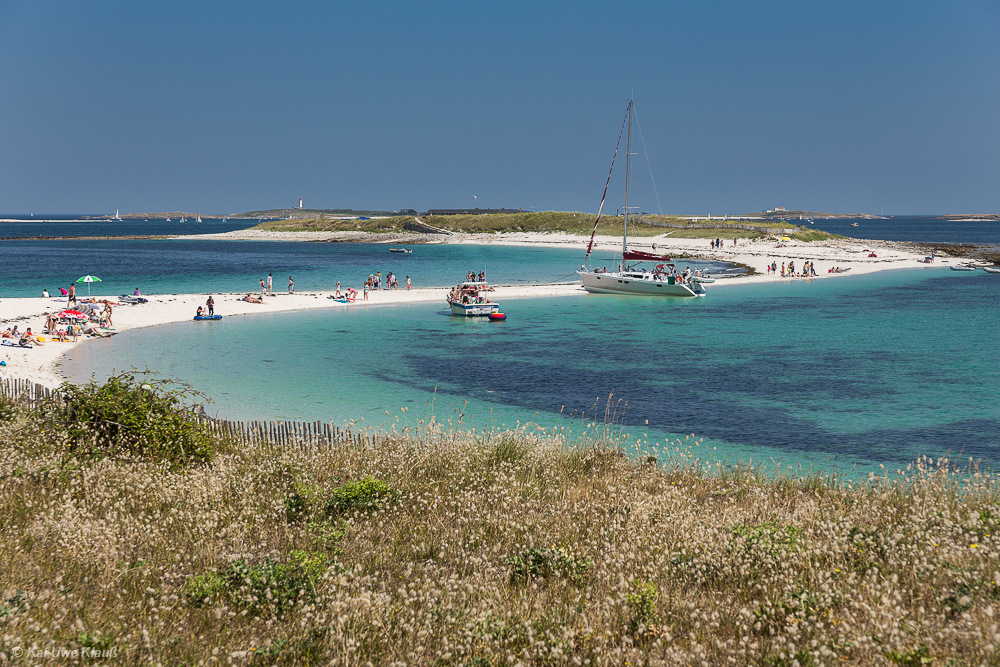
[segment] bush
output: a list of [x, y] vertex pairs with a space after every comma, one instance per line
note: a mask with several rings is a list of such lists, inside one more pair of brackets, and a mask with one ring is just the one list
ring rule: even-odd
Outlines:
[[591, 559], [561, 548], [557, 549], [553, 548], [545, 549], [534, 548], [525, 550], [518, 554], [505, 560], [504, 565], [511, 568], [511, 581], [515, 582], [535, 578], [565, 578], [576, 584], [582, 583], [586, 578], [593, 564]]
[[649, 631], [650, 627], [657, 619], [656, 603], [659, 597], [659, 591], [655, 585], [651, 583], [641, 584], [637, 582], [634, 586], [634, 590], [626, 596], [626, 602], [631, 614], [628, 624], [628, 631], [634, 635], [642, 635]]
[[65, 383], [60, 387], [61, 399], [49, 407], [49, 418], [68, 434], [70, 450], [78, 456], [99, 457], [123, 454], [153, 461], [182, 464], [211, 461], [216, 443], [216, 437], [185, 408], [183, 401], [200, 395], [186, 386], [166, 381], [138, 381], [132, 374], [119, 374], [108, 379], [104, 386], [91, 382], [83, 387]]
[[331, 517], [335, 517], [345, 514], [358, 511], [369, 511], [383, 509], [396, 501], [400, 497], [400, 492], [388, 484], [369, 475], [360, 480], [346, 483], [333, 489], [326, 506], [326, 512]]
[[301, 551], [293, 551], [288, 563], [269, 559], [258, 565], [249, 565], [242, 559], [231, 562], [222, 572], [210, 572], [189, 578], [186, 593], [192, 604], [221, 603], [223, 597], [229, 604], [243, 608], [255, 615], [266, 609], [278, 616], [288, 610], [300, 599], [315, 600], [315, 585], [331, 564], [326, 554], [312, 554]]

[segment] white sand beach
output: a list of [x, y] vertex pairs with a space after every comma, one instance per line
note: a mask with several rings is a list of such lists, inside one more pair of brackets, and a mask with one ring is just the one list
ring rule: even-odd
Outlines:
[[[731, 285], [786, 280], [813, 280], [818, 278], [784, 278], [768, 274], [765, 267], [775, 261], [779, 266], [793, 260], [799, 268], [806, 260], [815, 262], [819, 279], [843, 277], [897, 268], [938, 267], [958, 262], [940, 255], [935, 264], [922, 264], [923, 252], [913, 244], [876, 241], [837, 240], [810, 243], [792, 242], [776, 245], [774, 241], [741, 241], [735, 246], [728, 240], [722, 249], [712, 250], [705, 239], [674, 239], [666, 236], [636, 238], [629, 244], [632, 249], [650, 250], [675, 256], [678, 268], [683, 270], [685, 258], [711, 259], [738, 263], [753, 267], [757, 274], [722, 280], [710, 286], [709, 290]], [[215, 312], [225, 318], [251, 313], [306, 310], [320, 308], [365, 308], [417, 302], [439, 302], [444, 305], [446, 290], [441, 288], [372, 291], [365, 302], [360, 294], [354, 303], [345, 304], [328, 298], [333, 290], [292, 294], [276, 293], [259, 304], [242, 301], [243, 294], [214, 294]], [[20, 378], [52, 387], [58, 386], [64, 379], [60, 371], [61, 359], [64, 353], [90, 339], [82, 336], [77, 343], [52, 341], [30, 349], [1, 346], [0, 357], [6, 365], [0, 367], [0, 378]], [[113, 333], [191, 319], [209, 296], [204, 294], [150, 296], [147, 304], [116, 306], [113, 315]], [[16, 324], [21, 332], [30, 327], [36, 335], [42, 332], [47, 314], [62, 311], [66, 306], [66, 298], [7, 298], [0, 300], [0, 331]], [[573, 246], [581, 248], [581, 262], [587, 239], [565, 234], [510, 233], [486, 235], [453, 235], [440, 238], [443, 242], [545, 246]], [[579, 283], [536, 285], [496, 286], [495, 298], [499, 301], [512, 298], [563, 296], [585, 293]], [[196, 237], [241, 240], [284, 240], [291, 241], [328, 240], [340, 233], [318, 232], [266, 232], [241, 230], [225, 234]], [[598, 248], [604, 253], [620, 248], [620, 237], [597, 237]], [[381, 242], [394, 243], [407, 242], [402, 238], [373, 235]], [[350, 231], [352, 241], [374, 240]], [[845, 273], [827, 273], [833, 266], [851, 270]], [[105, 298], [117, 303], [117, 297], [94, 295], [96, 299]]]

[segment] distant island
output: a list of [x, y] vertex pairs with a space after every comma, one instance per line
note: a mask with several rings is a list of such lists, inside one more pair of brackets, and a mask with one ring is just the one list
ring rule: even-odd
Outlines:
[[[411, 208], [396, 210], [356, 209], [346, 208], [304, 208], [293, 207], [224, 214], [193, 213], [184, 211], [123, 213], [118, 216], [121, 220], [172, 219], [187, 218], [194, 219], [200, 216], [204, 220], [236, 219], [293, 220], [353, 219], [360, 218], [387, 218], [403, 216], [437, 217], [507, 215], [527, 215], [534, 212], [506, 208], [490, 209], [430, 209], [421, 212]], [[800, 221], [842, 219], [893, 219], [894, 215], [877, 215], [864, 212], [858, 213], [836, 213], [776, 208], [761, 211], [723, 215], [703, 214], [664, 215], [656, 216], [645, 213], [636, 213], [635, 218], [668, 218], [693, 222], [704, 221], [763, 221], [793, 223]], [[957, 221], [1000, 221], [1000, 214], [972, 213], [926, 216], [930, 219]], [[85, 220], [115, 220], [115, 215], [81, 216]], [[571, 215], [593, 215], [570, 212], [561, 212]]]

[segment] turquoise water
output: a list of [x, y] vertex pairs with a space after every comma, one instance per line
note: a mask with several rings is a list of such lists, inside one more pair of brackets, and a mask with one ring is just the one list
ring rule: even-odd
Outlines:
[[389, 426], [435, 417], [482, 428], [533, 421], [546, 428], [578, 424], [580, 412], [600, 413], [609, 394], [627, 403], [626, 430], [634, 437], [654, 441], [693, 433], [721, 456], [833, 465], [842, 469], [904, 465], [920, 454], [995, 458], [1000, 441], [1000, 368], [996, 356], [1000, 346], [1000, 276], [917, 269], [780, 284], [711, 287], [706, 299], [673, 299], [590, 295], [505, 301], [503, 307], [510, 319], [502, 323], [448, 316], [439, 303], [238, 317], [207, 325], [184, 323], [128, 333], [78, 348], [66, 368], [78, 379], [133, 367], [154, 369], [189, 382], [213, 398], [218, 415], [238, 419], [333, 420], [336, 424], [363, 419], [366, 425]]
[[[502, 284], [569, 280], [577, 277], [573, 272], [583, 260], [585, 245], [563, 249], [503, 246], [449, 245], [412, 245], [412, 254], [390, 253], [386, 244], [359, 244], [179, 240], [70, 240], [62, 241], [0, 241], [0, 259], [4, 267], [4, 279], [0, 284], [0, 296], [38, 296], [45, 287], [51, 294], [88, 273], [103, 279], [92, 287], [94, 294], [131, 294], [137, 286], [145, 294], [164, 294], [259, 291], [259, 280], [273, 273], [275, 290], [286, 290], [289, 275], [294, 276], [296, 291], [333, 290], [337, 282], [360, 289], [369, 274], [394, 272], [402, 283], [408, 274], [416, 287], [453, 285], [469, 272], [485, 270], [489, 281]], [[716, 263], [690, 261], [689, 265], [719, 273], [723, 266]]]

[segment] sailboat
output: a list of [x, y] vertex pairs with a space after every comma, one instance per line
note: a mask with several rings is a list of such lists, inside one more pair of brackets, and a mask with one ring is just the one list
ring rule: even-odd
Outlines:
[[[628, 249], [627, 227], [629, 214], [628, 193], [630, 166], [631, 129], [634, 101], [629, 99], [626, 116], [619, 136], [598, 214], [588, 246], [584, 264], [578, 272], [585, 290], [594, 293], [630, 294], [674, 296], [705, 296], [706, 290], [696, 276], [688, 278], [676, 272], [669, 256]], [[587, 267], [587, 262], [593, 250], [594, 239], [606, 199], [607, 191], [621, 139], [626, 128], [625, 202], [623, 224], [622, 255], [617, 271]], [[642, 268], [642, 263], [653, 263], [654, 269]]]
[[200, 213], [197, 217], [196, 222], [201, 223], [202, 221], [202, 217], [201, 219]]
[[116, 213], [113, 219], [113, 220], [117, 221], [121, 221], [122, 220], [120, 216], [119, 211], [120, 210], [116, 209]]

